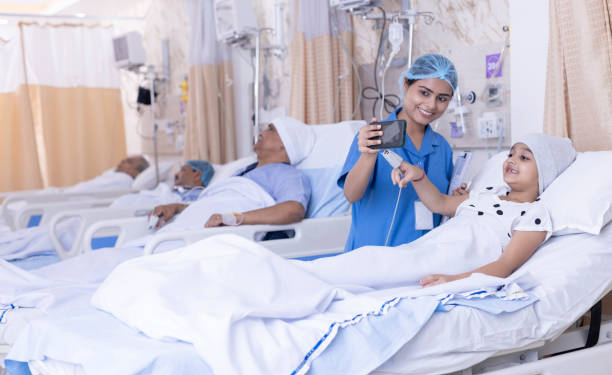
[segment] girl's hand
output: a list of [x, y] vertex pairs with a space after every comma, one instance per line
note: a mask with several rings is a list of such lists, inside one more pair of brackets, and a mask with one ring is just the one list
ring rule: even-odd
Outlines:
[[425, 172], [421, 169], [407, 162], [402, 161], [400, 165], [392, 170], [391, 176], [393, 184], [397, 184], [402, 188], [406, 186], [410, 182], [421, 178]]
[[[359, 130], [358, 139], [358, 147], [359, 151], [363, 154], [378, 154], [379, 150], [370, 148], [367, 146], [377, 145], [381, 143], [381, 140], [371, 140], [372, 137], [382, 136], [381, 125], [365, 125]], [[377, 118], [373, 118], [371, 122], [375, 122]]]
[[419, 279], [419, 283], [423, 288], [428, 287], [453, 281], [458, 279], [458, 277], [451, 275], [436, 274], [432, 274], [425, 277], [420, 280]]

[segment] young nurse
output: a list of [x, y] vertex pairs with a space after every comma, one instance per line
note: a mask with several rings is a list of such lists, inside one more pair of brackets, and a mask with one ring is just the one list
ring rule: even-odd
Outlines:
[[[377, 150], [370, 149], [369, 146], [379, 144], [380, 140], [371, 140], [371, 138], [381, 135], [380, 125], [367, 125], [361, 128], [353, 142], [338, 181], [348, 201], [352, 203], [352, 225], [346, 245], [345, 251], [368, 245], [382, 245], [395, 246], [410, 242], [420, 237], [439, 224], [440, 215], [433, 214], [423, 206], [411, 184], [402, 190], [394, 218], [394, 211], [399, 190], [389, 178], [392, 168]], [[400, 84], [403, 94], [403, 105], [388, 117], [386, 121], [399, 119], [406, 120], [406, 141], [404, 147], [391, 149], [404, 160], [423, 169], [429, 180], [441, 191], [446, 192], [453, 169], [451, 148], [445, 139], [439, 134], [432, 130], [429, 124], [439, 118], [446, 110], [457, 86], [458, 79], [455, 67], [446, 57], [436, 54], [427, 54], [416, 59], [410, 68], [401, 75]], [[389, 239], [386, 245], [387, 234]], [[393, 226], [390, 230], [393, 218]]]

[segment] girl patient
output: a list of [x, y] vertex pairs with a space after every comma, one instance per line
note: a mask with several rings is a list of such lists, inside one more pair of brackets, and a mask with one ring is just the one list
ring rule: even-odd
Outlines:
[[513, 145], [503, 166], [503, 176], [506, 186], [488, 186], [482, 191], [473, 191], [468, 195], [449, 196], [441, 193], [430, 181], [422, 169], [405, 162], [391, 173], [393, 183], [405, 186], [411, 182], [421, 200], [431, 211], [452, 217], [447, 223], [413, 242], [395, 247], [366, 246], [349, 253], [304, 263], [299, 265], [324, 280], [334, 285], [359, 285], [377, 289], [399, 286], [403, 283], [418, 281], [422, 286], [431, 286], [467, 277], [474, 273], [481, 273], [504, 278], [510, 275], [528, 260], [552, 232], [551, 219], [547, 210], [538, 197], [550, 183], [574, 161], [576, 153], [569, 139], [539, 134], [529, 134]]
[[431, 211], [451, 217], [456, 216], [472, 216], [497, 234], [502, 248], [499, 258], [472, 271], [452, 275], [436, 274], [429, 275], [420, 279], [420, 285], [429, 286], [466, 277], [475, 272], [501, 277], [506, 277], [520, 267], [551, 234], [551, 221], [548, 213], [538, 198], [543, 191], [575, 158], [575, 151], [568, 139], [558, 138], [542, 134], [530, 134], [514, 144], [503, 166], [503, 179], [508, 186], [489, 186], [483, 191], [477, 191], [467, 195], [451, 196], [440, 193], [420, 168], [405, 162], [392, 171], [392, 182], [403, 187], [411, 181], [420, 198]]

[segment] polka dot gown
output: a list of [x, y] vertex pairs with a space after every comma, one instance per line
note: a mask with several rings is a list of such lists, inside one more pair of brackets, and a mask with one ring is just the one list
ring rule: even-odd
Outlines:
[[515, 231], [547, 231], [546, 239], [549, 238], [552, 232], [552, 228], [550, 216], [546, 208], [538, 200], [530, 203], [519, 203], [502, 200], [498, 197], [507, 195], [509, 192], [507, 186], [497, 187], [490, 186], [479, 192], [470, 192], [470, 197], [459, 205], [456, 212], [456, 216], [463, 215], [471, 215], [482, 221], [484, 225], [490, 226], [497, 234], [503, 249], [511, 239]]

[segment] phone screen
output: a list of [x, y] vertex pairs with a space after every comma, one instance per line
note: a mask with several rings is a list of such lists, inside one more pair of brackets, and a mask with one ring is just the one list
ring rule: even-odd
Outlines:
[[406, 123], [405, 120], [394, 120], [390, 121], [376, 122], [371, 124], [380, 124], [382, 132], [383, 132], [382, 136], [371, 138], [374, 139], [380, 139], [382, 144], [370, 146], [370, 148], [375, 149], [382, 149], [403, 147], [405, 142]]

